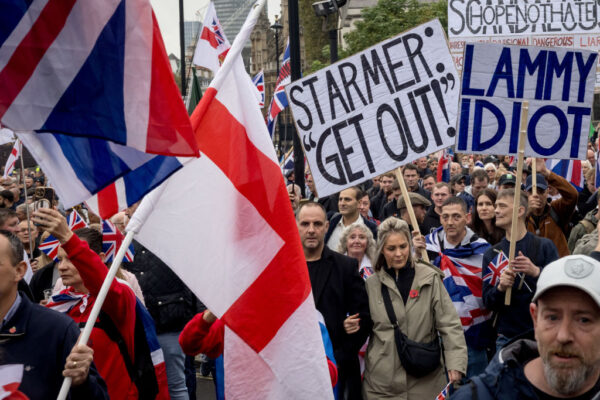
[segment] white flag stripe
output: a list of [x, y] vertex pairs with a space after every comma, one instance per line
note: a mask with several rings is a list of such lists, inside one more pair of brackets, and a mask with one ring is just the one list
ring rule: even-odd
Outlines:
[[260, 151], [271, 159], [274, 163], [278, 163], [273, 144], [266, 130], [265, 122], [259, 108], [254, 109], [246, 106], [243, 102], [238, 99], [241, 86], [249, 87], [243, 91], [256, 92], [256, 88], [249, 77], [246, 73], [241, 59], [232, 66], [232, 71], [229, 79], [225, 80], [216, 97], [219, 102], [227, 107], [228, 111], [235, 117], [235, 119], [245, 126], [247, 134], [250, 140]]
[[[152, 210], [143, 226], [170, 227], [168, 234], [174, 243], [181, 243], [182, 247], [165, 246], [163, 236], [150, 229], [142, 229], [136, 238], [163, 260], [170, 260], [169, 265], [190, 265], [190, 254], [182, 249], [184, 243], [193, 243], [194, 255], [194, 265], [199, 266], [191, 273], [174, 268], [183, 281], [206, 303], [207, 307], [219, 315], [223, 315], [245, 290], [252, 284], [281, 248], [284, 242], [264, 220], [247, 199], [240, 194], [217, 166], [207, 156], [203, 155], [198, 159], [194, 160], [172, 176], [166, 183], [159, 201], [151, 206]], [[185, 202], [180, 199], [182, 192], [193, 202]], [[189, 237], [189, 232], [194, 232], [194, 238]], [[218, 196], [206, 195], [218, 192]]]
[[[126, 32], [136, 32], [136, 34], [129, 34], [125, 35], [124, 85], [123, 89], [125, 113], [124, 113], [127, 132], [147, 132], [148, 128], [149, 114], [150, 89], [152, 80], [151, 75], [152, 62], [147, 61], [148, 56], [153, 55], [152, 48], [153, 27], [152, 10], [150, 2], [146, 0], [127, 0], [125, 4], [126, 10]], [[127, 135], [127, 145], [145, 151], [147, 135], [142, 134]]]
[[300, 398], [286, 396], [282, 385], [279, 385], [270, 366], [240, 338], [225, 325], [225, 331], [224, 342], [226, 346], [224, 353], [225, 385], [225, 398], [229, 399], [250, 400], [277, 400], [291, 398]]
[[[22, 140], [25, 146], [31, 153], [39, 165], [45, 165], [45, 172], [47, 176], [62, 176], [65, 178], [51, 183], [58, 193], [68, 193], [70, 198], [61, 197], [61, 201], [66, 208], [72, 207], [92, 195], [81, 182], [77, 175], [64, 155], [58, 143], [52, 134], [44, 133], [22, 132], [16, 132], [18, 137]], [[46, 151], [37, 151], [45, 148]]]
[[[325, 399], [334, 397], [331, 384], [323, 381], [306, 384], [306, 374], [301, 369], [300, 365], [310, 365], [318, 376], [329, 376], [329, 374], [323, 341], [318, 324], [318, 313], [315, 309], [313, 296], [311, 292], [306, 299], [282, 326], [270, 343], [259, 353], [269, 364], [278, 366], [273, 372], [278, 380], [286, 389], [285, 398], [312, 399]], [[307, 325], [314, 322], [317, 329], [307, 329]], [[289, 357], [289, 353], [303, 357], [302, 363], [297, 357]]]
[[[42, 58], [29, 79], [8, 109], [2, 119], [8, 127], [37, 127], [42, 126], [89, 56], [99, 36], [121, 1], [117, 0], [107, 0], [99, 2], [95, 0], [79, 0], [74, 5], [62, 30]], [[37, 99], [36, 112], [32, 113], [29, 99]], [[55, 71], [58, 65], [64, 66], [60, 71]], [[85, 35], [82, 31], [81, 26], [86, 26]]]
[[19, 22], [15, 28], [6, 39], [2, 46], [0, 46], [0, 71], [4, 69], [7, 64], [23, 39], [29, 32], [44, 8], [48, 2], [48, 0], [34, 0], [28, 8], [28, 18], [21, 18]]

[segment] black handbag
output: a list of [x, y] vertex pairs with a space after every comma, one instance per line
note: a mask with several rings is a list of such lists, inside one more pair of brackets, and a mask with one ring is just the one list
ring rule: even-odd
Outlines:
[[409, 339], [400, 329], [395, 315], [387, 286], [383, 284], [381, 290], [386, 311], [391, 322], [394, 327], [394, 332], [397, 351], [402, 365], [408, 374], [417, 378], [425, 376], [432, 372], [440, 366], [441, 354], [441, 348], [438, 336], [433, 341], [426, 343], [417, 342]]

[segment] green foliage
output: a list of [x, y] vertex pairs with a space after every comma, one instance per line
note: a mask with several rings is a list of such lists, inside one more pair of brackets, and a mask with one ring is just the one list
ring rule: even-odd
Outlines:
[[439, 19], [445, 31], [447, 30], [447, 0], [442, 0], [432, 3], [420, 3], [416, 0], [379, 0], [376, 6], [363, 9], [362, 14], [363, 20], [356, 23], [356, 29], [345, 35], [346, 47], [339, 56], [344, 57], [354, 54], [380, 42], [435, 18]]
[[299, 13], [300, 25], [304, 39], [305, 51], [305, 61], [307, 66], [311, 66], [314, 61], [327, 62], [329, 58], [322, 55], [322, 47], [328, 44], [328, 33], [323, 31], [323, 22], [322, 18], [316, 16], [311, 4], [317, 0], [298, 0], [299, 6]]

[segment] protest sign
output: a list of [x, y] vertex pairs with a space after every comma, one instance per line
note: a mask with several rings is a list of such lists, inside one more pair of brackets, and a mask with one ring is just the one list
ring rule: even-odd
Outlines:
[[529, 111], [524, 156], [564, 159], [581, 159], [585, 157], [591, 114], [597, 53], [588, 51], [475, 43], [465, 45], [460, 107], [460, 115], [456, 151], [464, 153], [517, 155], [519, 137], [521, 108], [523, 101], [529, 101]]
[[286, 86], [286, 91], [300, 138], [320, 197], [329, 195], [424, 156], [452, 145], [456, 134], [456, 122], [459, 87], [457, 75], [442, 27], [438, 20], [433, 20], [354, 55]]
[[600, 33], [600, 25], [598, 21], [598, 14], [600, 7], [596, 0], [546, 0], [541, 2], [490, 0], [485, 2], [479, 1], [450, 0], [448, 4], [449, 16], [448, 30], [452, 37], [461, 37], [501, 35], [516, 35], [566, 33]]
[[[448, 0], [448, 32], [450, 49], [458, 71], [462, 70], [464, 46], [468, 43], [495, 43], [507, 45], [554, 47], [600, 51], [600, 3], [594, 0], [546, 0], [542, 2], [528, 2], [497, 0], [487, 0], [486, 2], [457, 0]], [[600, 91], [600, 62], [596, 70], [596, 91]]]

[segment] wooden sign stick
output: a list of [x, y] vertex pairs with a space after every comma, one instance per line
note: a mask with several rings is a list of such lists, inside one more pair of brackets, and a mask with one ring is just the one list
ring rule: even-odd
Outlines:
[[[521, 119], [518, 154], [515, 190], [515, 193], [513, 201], [513, 207], [512, 220], [510, 234], [509, 261], [509, 268], [512, 272], [512, 265], [515, 255], [517, 238], [516, 238], [518, 230], [517, 229], [518, 211], [520, 203], [524, 154], [527, 133], [528, 111], [529, 105], [528, 101], [524, 101], [521, 108]], [[505, 291], [505, 305], [510, 305], [511, 302], [512, 286]]]
[[[410, 219], [413, 231], [420, 231], [420, 229], [414, 211], [410, 198], [408, 190], [404, 181], [402, 171], [400, 167], [395, 170], [395, 174], [397, 179], [403, 196], [405, 200], [405, 202]], [[422, 253], [422, 259], [427, 262], [430, 262], [426, 249]]]
[[536, 158], [532, 158], [531, 168], [532, 174], [532, 193], [537, 194], [537, 177], [536, 172], [537, 174], [536, 167]]

